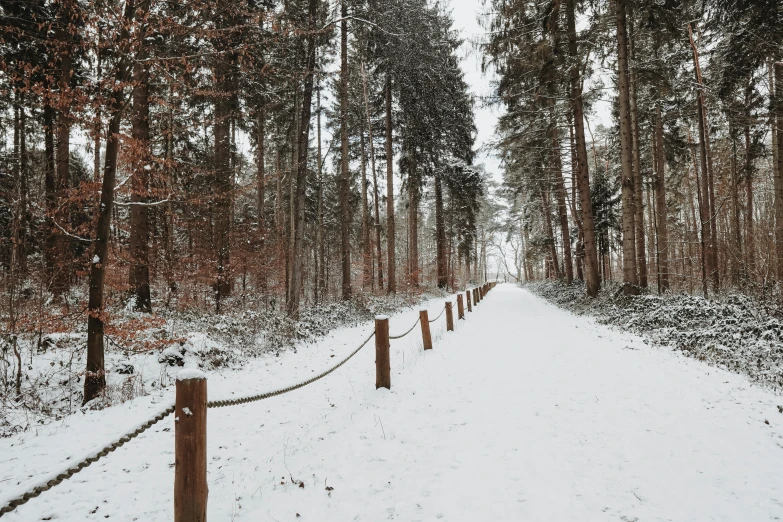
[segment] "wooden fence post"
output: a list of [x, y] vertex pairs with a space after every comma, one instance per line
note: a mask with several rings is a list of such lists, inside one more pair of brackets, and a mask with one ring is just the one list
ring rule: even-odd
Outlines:
[[445, 305], [446, 323], [447, 331], [454, 331], [453, 317], [452, 306], [452, 301], [447, 301]]
[[207, 452], [206, 448], [207, 416], [207, 383], [206, 374], [197, 369], [184, 369], [178, 373], [176, 383], [174, 421], [175, 419], [175, 473], [174, 496], [174, 522], [206, 522], [208, 493], [207, 478]]
[[424, 350], [433, 349], [431, 336], [427, 310], [420, 310], [420, 319], [422, 335], [423, 345]]
[[463, 296], [460, 292], [457, 296], [458, 320], [459, 319], [465, 320], [464, 319], [465, 317], [463, 300]]
[[471, 292], [470, 290], [466, 290], [465, 296], [466, 294], [467, 310], [472, 313], [472, 303]]
[[389, 352], [390, 348], [389, 329], [389, 321], [388, 316], [378, 315], [375, 319], [375, 334], [376, 356], [376, 389], [383, 387], [389, 389], [391, 385], [390, 378], [390, 359]]
[[473, 290], [474, 294], [474, 305], [479, 303], [480, 301], [480, 296], [478, 290], [478, 288], [474, 288]]

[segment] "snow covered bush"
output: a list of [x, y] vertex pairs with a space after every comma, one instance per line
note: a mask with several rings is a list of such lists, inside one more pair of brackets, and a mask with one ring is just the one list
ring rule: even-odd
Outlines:
[[599, 322], [616, 326], [635, 333], [643, 334], [658, 345], [668, 346], [681, 351], [686, 355], [734, 372], [745, 374], [758, 383], [783, 392], [783, 320], [778, 309], [746, 295], [729, 294], [710, 299], [686, 294], [680, 294], [628, 296], [619, 291], [619, 287], [611, 284], [603, 289], [595, 299], [588, 298], [582, 285], [568, 286], [560, 282], [545, 282], [527, 283], [527, 288], [557, 305], [577, 313], [595, 316]]

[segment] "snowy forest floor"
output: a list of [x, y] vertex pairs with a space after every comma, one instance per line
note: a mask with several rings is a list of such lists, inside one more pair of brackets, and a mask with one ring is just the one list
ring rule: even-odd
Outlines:
[[[213, 521], [479, 520], [758, 521], [783, 519], [783, 414], [778, 412], [779, 397], [737, 375], [682, 356], [680, 352], [651, 347], [645, 340], [565, 311], [514, 285], [498, 285], [454, 332], [444, 332], [444, 318], [433, 324], [434, 350], [422, 352], [419, 331], [391, 343], [392, 391], [374, 389], [374, 351], [371, 343], [335, 373], [300, 390], [252, 404], [208, 411], [209, 519]], [[171, 520], [174, 464], [173, 423], [171, 416], [114, 453], [3, 518], [10, 521]], [[20, 433], [0, 441], [0, 504], [50, 471], [58, 471], [94, 447], [121, 434], [173, 400], [170, 389], [131, 400], [112, 408], [69, 416], [36, 432]], [[336, 330], [315, 343], [301, 343], [284, 357], [254, 357], [240, 370], [211, 371], [208, 384], [211, 399], [249, 394], [297, 382], [327, 368], [354, 349], [372, 328], [369, 322]], [[418, 312], [410, 310], [391, 315], [390, 330], [395, 335], [414, 322]], [[426, 303], [432, 318], [442, 308], [443, 298]]]
[[724, 369], [747, 375], [752, 380], [778, 393], [783, 392], [783, 311], [778, 304], [737, 293], [719, 295], [711, 299], [685, 294], [625, 296], [617, 284], [605, 286], [593, 300], [587, 296], [583, 285], [566, 285], [558, 280], [526, 283], [528, 289], [555, 304], [576, 313], [595, 317], [599, 323], [619, 327], [630, 332], [640, 334], [656, 345], [679, 350], [685, 355]]
[[[241, 369], [252, 359], [258, 357], [286, 357], [300, 345], [319, 340], [334, 329], [368, 322], [374, 316], [417, 306], [422, 301], [443, 293], [430, 290], [428, 293], [399, 293], [395, 296], [360, 294], [350, 301], [332, 301], [304, 307], [297, 322], [289, 319], [279, 300], [271, 296], [238, 295], [225, 300], [221, 314], [206, 305], [196, 306], [192, 302], [159, 300], [153, 303], [154, 314], [135, 312], [126, 300], [114, 299], [110, 307], [111, 320], [106, 331], [106, 393], [86, 408], [103, 409], [174, 386], [174, 377], [186, 360], [193, 361], [206, 371], [218, 370], [222, 372]], [[83, 400], [83, 374], [86, 357], [86, 320], [82, 305], [86, 306], [85, 288], [76, 288], [69, 294], [67, 307], [50, 305], [38, 313], [32, 300], [28, 305], [29, 316], [37, 318], [18, 338], [21, 355], [21, 389], [18, 395], [14, 388], [18, 367], [6, 335], [0, 337], [3, 357], [0, 361], [2, 384], [0, 395], [0, 438], [26, 431], [35, 431], [80, 411]]]

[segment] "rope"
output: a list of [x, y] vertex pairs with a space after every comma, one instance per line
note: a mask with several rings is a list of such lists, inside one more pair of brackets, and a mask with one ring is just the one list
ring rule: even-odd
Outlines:
[[206, 404], [208, 408], [215, 408], [243, 404], [249, 403], [281, 395], [304, 387], [330, 374], [343, 365], [361, 350], [374, 336], [375, 332], [373, 331], [360, 346], [351, 353], [344, 359], [336, 365], [322, 373], [298, 384], [274, 391], [235, 399], [231, 399], [210, 401]]
[[175, 407], [173, 404], [131, 432], [103, 448], [98, 452], [85, 459], [73, 466], [62, 472], [45, 484], [37, 486], [24, 494], [11, 500], [0, 509], [0, 517], [12, 511], [17, 507], [38, 496], [42, 493], [49, 490], [93, 463], [101, 459], [141, 434], [170, 414], [174, 411]]
[[411, 327], [411, 328], [404, 333], [400, 335], [392, 336], [390, 334], [389, 338], [390, 340], [399, 339], [404, 337], [410, 333], [419, 323], [420, 319], [420, 316], [416, 321]]
[[443, 314], [445, 310], [445, 306], [444, 306], [439, 315], [433, 319], [428, 321], [430, 324], [433, 323], [439, 319]]
[[[175, 407], [173, 404], [131, 432], [125, 435], [84, 460], [62, 472], [45, 484], [37, 486], [24, 494], [10, 501], [0, 509], [0, 517], [12, 511], [19, 506], [47, 491], [114, 451], [147, 430], [152, 426], [175, 411]], [[208, 401], [207, 408], [222, 407], [248, 403], [284, 394], [299, 389], [325, 377], [346, 363], [364, 347], [375, 335], [374, 330], [362, 343], [361, 345], [336, 365], [318, 375], [298, 384], [274, 391], [236, 399]]]

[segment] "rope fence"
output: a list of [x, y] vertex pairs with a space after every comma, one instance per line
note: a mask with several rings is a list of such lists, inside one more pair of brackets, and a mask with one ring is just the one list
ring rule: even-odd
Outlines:
[[[460, 314], [459, 318], [464, 319], [461, 293], [455, 301], [448, 301], [435, 319], [428, 320], [427, 310], [421, 310], [419, 317], [410, 328], [401, 334], [392, 336], [388, 331], [388, 316], [377, 316], [374, 329], [359, 346], [338, 363], [320, 374], [294, 385], [272, 391], [239, 398], [207, 401], [206, 388], [206, 374], [198, 370], [181, 370], [177, 376], [175, 404], [167, 407], [133, 430], [45, 482], [10, 500], [0, 508], [0, 517], [53, 488], [137, 437], [175, 411], [182, 411], [185, 415], [175, 416], [175, 455], [188, 455], [187, 459], [175, 458], [175, 505], [174, 521], [206, 520], [206, 409], [218, 408], [250, 403], [285, 394], [300, 389], [329, 375], [348, 362], [375, 337], [376, 341], [376, 388], [384, 387], [390, 389], [390, 370], [389, 341], [404, 338], [421, 323], [424, 350], [433, 349], [429, 326], [440, 318], [445, 312], [447, 316], [447, 330], [453, 331], [452, 305], [457, 305]], [[475, 305], [497, 284], [492, 281], [472, 290]], [[471, 290], [465, 292], [468, 304], [468, 311], [471, 311]]]

